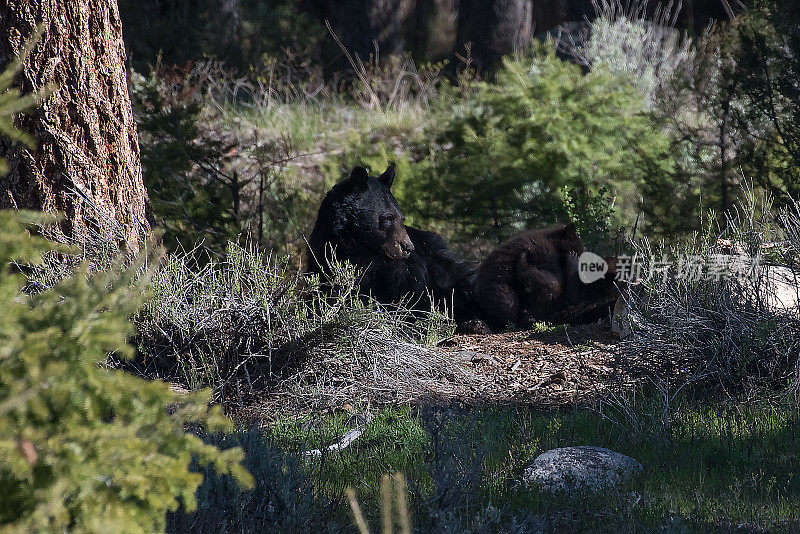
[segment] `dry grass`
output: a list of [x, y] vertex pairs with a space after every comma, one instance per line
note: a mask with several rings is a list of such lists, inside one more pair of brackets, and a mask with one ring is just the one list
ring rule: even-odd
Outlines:
[[[726, 227], [717, 229], [709, 222], [705, 230], [683, 244], [665, 252], [674, 259], [693, 254], [706, 263], [715, 255], [735, 254], [758, 264], [749, 277], [693, 280], [678, 276], [674, 268], [666, 276], [653, 271], [654, 265], [645, 265], [641, 290], [630, 294], [628, 306], [630, 325], [634, 334], [620, 346], [629, 355], [647, 354], [654, 364], [671, 370], [671, 376], [682, 375], [684, 381], [716, 384], [726, 391], [758, 390], [764, 386], [778, 388], [789, 384], [796, 390], [798, 383], [798, 355], [800, 351], [800, 310], [797, 305], [797, 259], [800, 212], [797, 205], [776, 216], [768, 197], [758, 197], [751, 191], [741, 206], [728, 218]], [[645, 241], [638, 242], [638, 253], [646, 258], [663, 254]], [[789, 283], [778, 284], [776, 273], [789, 273]]]
[[290, 409], [304, 410], [381, 402], [401, 403], [425, 399], [449, 400], [473, 396], [482, 382], [466, 368], [430, 347], [452, 332], [452, 322], [441, 312], [416, 312], [403, 305], [386, 307], [357, 294], [357, 273], [347, 264], [339, 264], [323, 289], [318, 279], [300, 274], [287, 258], [267, 257], [231, 243], [225, 261], [196, 266], [189, 255], [172, 255], [154, 277], [151, 289], [152, 297], [136, 320], [140, 334], [139, 373], [178, 382], [187, 388], [212, 387], [217, 400], [229, 408], [274, 412]]

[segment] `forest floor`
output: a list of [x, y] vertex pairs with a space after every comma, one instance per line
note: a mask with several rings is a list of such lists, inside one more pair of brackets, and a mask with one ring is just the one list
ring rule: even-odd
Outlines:
[[[251, 466], [276, 465], [273, 471], [261, 478], [270, 484], [260, 490], [265, 495], [279, 487], [300, 488], [331, 499], [313, 513], [346, 529], [352, 526], [347, 505], [340, 498], [347, 487], [353, 488], [369, 521], [376, 524], [381, 506], [380, 482], [386, 473], [403, 473], [410, 489], [413, 520], [421, 532], [440, 531], [443, 518], [463, 521], [450, 531], [466, 531], [466, 525], [486, 523], [482, 532], [508, 532], [510, 524], [523, 523], [518, 532], [800, 532], [800, 483], [795, 476], [800, 439], [796, 408], [770, 397], [741, 404], [675, 387], [682, 367], [671, 361], [669, 369], [657, 368], [652, 357], [631, 355], [606, 323], [575, 326], [538, 325], [532, 329], [489, 335], [455, 335], [433, 349], [478, 378], [474, 397], [431, 404], [421, 398], [407, 402], [345, 403], [319, 410], [279, 411], [270, 402], [248, 404], [229, 439], [242, 445]], [[644, 472], [633, 482], [595, 496], [581, 494], [556, 496], [517, 484], [528, 465], [542, 452], [563, 446], [604, 446], [640, 461]], [[217, 504], [204, 509], [210, 525], [219, 520]], [[250, 505], [232, 499], [231, 507], [248, 510]], [[220, 486], [208, 495], [221, 494], [224, 482], [209, 482]], [[287, 495], [303, 495], [302, 491], [293, 489]]]
[[542, 408], [586, 405], [609, 393], [610, 389], [628, 388], [645, 378], [646, 361], [631, 361], [629, 357], [623, 357], [618, 347], [619, 339], [612, 333], [608, 323], [570, 326], [566, 325], [553, 327], [543, 326], [530, 330], [512, 331], [488, 335], [457, 335], [439, 345], [441, 349], [472, 367], [473, 372], [488, 379], [492, 386], [483, 392], [485, 401], [499, 404], [518, 403]]
[[[654, 376], [676, 376], [675, 369], [655, 369], [655, 362], [642, 355], [624, 354], [619, 340], [606, 321], [598, 324], [576, 325], [555, 325], [539, 324], [528, 330], [515, 330], [486, 335], [453, 335], [431, 348], [465, 371], [471, 383], [460, 389], [461, 394], [438, 396], [422, 390], [399, 404], [438, 406], [445, 409], [449, 406], [517, 406], [537, 409], [585, 408], [595, 406], [604, 399], [635, 390]], [[277, 384], [272, 389], [258, 391], [242, 404], [234, 403], [228, 411], [238, 423], [266, 426], [290, 412], [300, 417], [318, 411], [298, 403]], [[399, 402], [377, 398], [365, 403], [355, 392], [352, 399], [330, 403], [322, 412], [327, 413], [360, 411], [368, 406], [394, 405]], [[442, 377], [443, 384], [450, 379]]]

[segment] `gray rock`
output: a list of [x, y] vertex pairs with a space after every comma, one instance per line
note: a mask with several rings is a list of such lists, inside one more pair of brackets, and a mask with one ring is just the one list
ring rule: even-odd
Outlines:
[[642, 470], [641, 464], [632, 458], [605, 448], [589, 446], [579, 446], [549, 450], [539, 455], [524, 471], [522, 483], [529, 486], [533, 484], [550, 491], [571, 493], [575, 491], [586, 490], [593, 491], [610, 488], [628, 480]]

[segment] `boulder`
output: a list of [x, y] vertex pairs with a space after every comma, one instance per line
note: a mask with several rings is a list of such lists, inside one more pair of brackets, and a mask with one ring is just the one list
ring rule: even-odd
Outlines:
[[577, 446], [549, 450], [541, 454], [524, 470], [522, 483], [527, 486], [534, 484], [541, 488], [557, 493], [563, 492], [570, 493], [587, 490], [592, 491], [611, 488], [630, 479], [642, 471], [642, 465], [632, 458], [605, 448], [590, 446]]
[[756, 290], [765, 308], [774, 313], [787, 313], [796, 314], [800, 308], [800, 287], [798, 283], [800, 279], [800, 273], [789, 268], [781, 266], [768, 265], [762, 268], [762, 277], [760, 284]]

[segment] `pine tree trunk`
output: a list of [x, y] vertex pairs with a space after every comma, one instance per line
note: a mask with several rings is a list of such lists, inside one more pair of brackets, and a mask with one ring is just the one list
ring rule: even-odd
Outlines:
[[[334, 31], [350, 53], [366, 61], [377, 52], [382, 57], [387, 57], [404, 52], [407, 46], [405, 35], [407, 23], [416, 6], [416, 0], [308, 0], [308, 4], [320, 20], [329, 22]], [[339, 57], [331, 65], [335, 70], [349, 67], [341, 51], [336, 49], [332, 51]]]
[[458, 22], [457, 51], [462, 54], [468, 45], [472, 55], [479, 68], [491, 69], [496, 66], [502, 56], [523, 50], [529, 46], [532, 38], [532, 0], [461, 0], [459, 5]]
[[241, 13], [241, 7], [240, 0], [222, 0], [222, 4], [221, 9], [225, 26], [224, 31], [224, 38], [228, 44], [236, 44], [240, 39]]
[[129, 98], [121, 24], [116, 0], [0, 0], [0, 69], [19, 55], [26, 40], [41, 26], [44, 32], [24, 65], [18, 80], [25, 92], [39, 91], [51, 86], [53, 92], [40, 107], [21, 119], [21, 128], [33, 134], [37, 147], [32, 151], [0, 142], [0, 156], [8, 161], [10, 173], [0, 179], [0, 208], [36, 209], [65, 214], [64, 232], [80, 241], [91, 236], [111, 239], [130, 254], [138, 253], [141, 239], [149, 229], [146, 214], [147, 196], [142, 179], [137, 133]]

